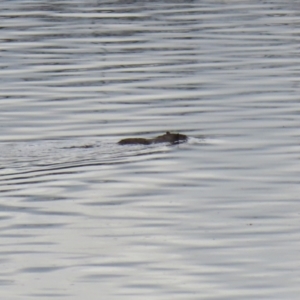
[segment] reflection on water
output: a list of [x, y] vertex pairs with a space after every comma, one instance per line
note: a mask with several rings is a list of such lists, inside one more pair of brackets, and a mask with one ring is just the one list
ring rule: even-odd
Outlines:
[[[2, 299], [50, 298], [79, 299], [87, 298], [130, 299], [298, 299], [299, 257], [299, 148], [298, 11], [296, 2], [268, 1], [43, 1], [17, 1], [1, 1], [0, 96], [1, 100], [0, 173], [0, 260], [3, 267], [0, 275]], [[116, 141], [128, 137], [154, 137], [167, 131], [175, 131], [189, 136], [189, 142], [173, 146], [161, 145], [122, 147]]]

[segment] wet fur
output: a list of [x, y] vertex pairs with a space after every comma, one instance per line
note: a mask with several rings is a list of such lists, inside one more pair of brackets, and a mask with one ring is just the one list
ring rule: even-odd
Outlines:
[[165, 143], [176, 144], [187, 141], [187, 136], [182, 134], [166, 132], [166, 134], [159, 136], [156, 137], [152, 139], [138, 138], [131, 138], [123, 139], [118, 142], [119, 145], [147, 145], [159, 143]]

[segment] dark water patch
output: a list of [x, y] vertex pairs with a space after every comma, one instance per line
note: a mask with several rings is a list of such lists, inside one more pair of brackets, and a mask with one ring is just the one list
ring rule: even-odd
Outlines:
[[46, 266], [44, 267], [39, 267], [25, 268], [20, 270], [20, 272], [25, 273], [38, 273], [40, 274], [49, 272], [53, 272], [63, 269], [63, 267], [52, 267]]
[[0, 285], [2, 286], [13, 285], [15, 282], [16, 281], [10, 280], [0, 279]]
[[19, 229], [25, 230], [25, 231], [29, 229], [41, 229], [41, 230], [54, 227], [63, 227], [67, 225], [63, 223], [57, 223], [39, 224], [31, 224], [25, 223], [27, 224], [17, 224], [6, 227], [2, 227], [0, 230], [1, 231], [5, 231]]
[[127, 278], [126, 277], [126, 275], [112, 274], [103, 272], [103, 274], [101, 271], [101, 274], [97, 274], [89, 275], [85, 276], [79, 280], [81, 282], [83, 281], [92, 282], [106, 281], [105, 282], [115, 279]]
[[23, 195], [19, 195], [20, 200], [21, 199], [23, 199], [24, 202], [49, 202], [62, 201], [66, 201], [69, 199], [66, 197], [58, 197], [45, 195], [37, 197], [31, 196], [33, 195], [24, 194]]
[[130, 203], [130, 200], [129, 202], [112, 200], [113, 201], [101, 201], [94, 203], [96, 202], [86, 202], [82, 205], [93, 206], [119, 206], [127, 204], [125, 203]]
[[61, 297], [65, 298], [70, 296], [70, 294], [66, 293], [60, 293], [54, 292], [48, 291], [50, 292], [40, 293], [32, 293], [28, 295], [27, 296], [39, 298], [43, 298], [47, 299], [52, 298], [61, 298]]
[[[16, 250], [14, 251], [0, 251], [1, 255], [5, 255], [9, 256], [14, 255], [18, 255], [35, 254], [39, 254], [44, 252], [33, 250]], [[15, 244], [12, 246], [21, 245], [27, 245], [29, 244], [21, 243], [17, 243], [19, 244]], [[33, 243], [32, 246], [43, 245], [41, 244], [37, 244]], [[47, 243], [48, 244], [43, 244], [46, 246], [52, 245]], [[8, 236], [2, 235], [2, 237], [6, 237]]]
[[21, 205], [23, 206], [20, 205], [16, 206], [15, 205], [11, 205], [1, 204], [0, 207], [2, 212], [26, 212], [34, 210], [35, 209], [31, 208]]

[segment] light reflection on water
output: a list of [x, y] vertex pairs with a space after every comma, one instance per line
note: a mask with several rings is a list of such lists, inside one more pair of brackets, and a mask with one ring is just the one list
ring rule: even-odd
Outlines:
[[[2, 268], [0, 275], [1, 295], [6, 299], [48, 298], [80, 299], [84, 298], [133, 299], [298, 299], [299, 289], [299, 129], [298, 10], [295, 2], [271, 1], [154, 1], [148, 2], [128, 1], [1, 1], [1, 21], [0, 96], [1, 100], [0, 189], [0, 248]], [[191, 137], [187, 143], [174, 146], [163, 145], [120, 147], [115, 143], [125, 137], [154, 137], [168, 130], [181, 132]]]

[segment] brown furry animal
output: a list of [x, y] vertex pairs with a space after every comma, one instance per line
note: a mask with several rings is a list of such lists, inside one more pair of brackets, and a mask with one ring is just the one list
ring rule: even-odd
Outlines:
[[144, 145], [148, 145], [158, 143], [165, 143], [176, 144], [181, 143], [186, 141], [188, 137], [185, 135], [177, 133], [174, 133], [166, 132], [166, 134], [159, 136], [156, 137], [152, 139], [138, 138], [131, 138], [123, 139], [118, 142], [119, 145], [135, 145], [139, 144]]

